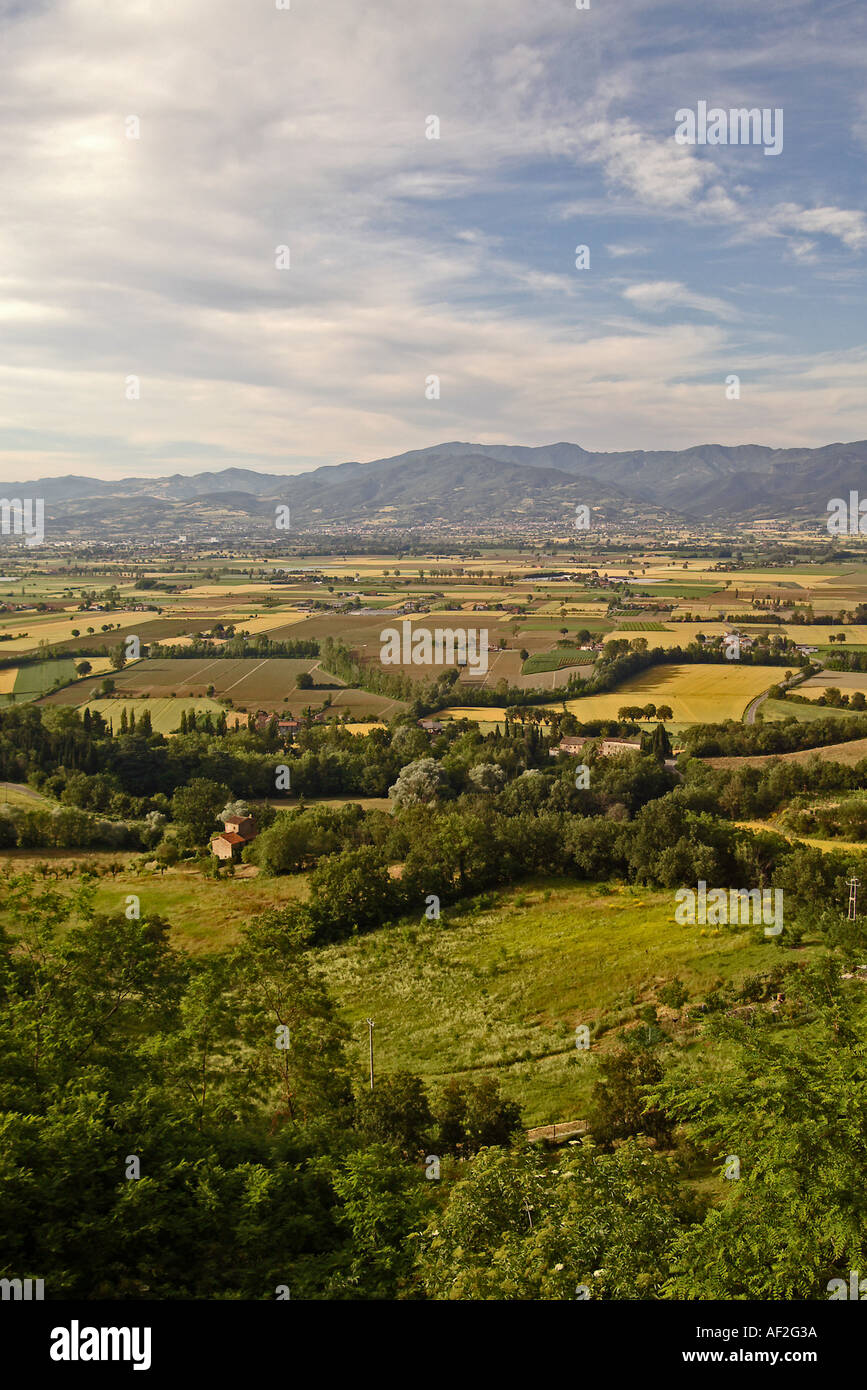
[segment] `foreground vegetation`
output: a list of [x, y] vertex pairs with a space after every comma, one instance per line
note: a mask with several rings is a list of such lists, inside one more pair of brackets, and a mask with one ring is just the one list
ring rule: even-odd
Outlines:
[[[855, 583], [819, 613], [820, 574], [788, 568], [785, 585], [758, 568], [749, 578], [656, 561], [632, 590], [590, 566], [568, 601], [527, 557], [498, 557], [485, 574], [353, 556], [277, 581], [265, 561], [200, 574], [166, 569], [85, 604], [75, 656], [138, 625], [162, 651], [129, 667], [113, 647], [111, 677], [84, 675], [41, 703], [0, 708], [0, 775], [12, 788], [0, 810], [0, 1277], [44, 1277], [47, 1297], [272, 1299], [826, 1299], [829, 1281], [865, 1264], [866, 1007], [864, 918], [846, 916], [850, 879], [867, 882], [867, 716], [858, 711], [859, 652], [835, 653], [824, 706], [805, 704], [784, 673], [814, 669], [791, 645], [819, 627], [856, 640], [866, 615]], [[488, 610], [496, 655], [490, 681], [474, 692], [458, 670], [372, 679], [366, 650], [398, 598], [429, 614]], [[768, 936], [761, 921], [679, 922], [676, 893], [702, 884], [783, 892], [784, 931]], [[740, 668], [724, 662], [720, 616], [749, 609], [769, 620]], [[252, 814], [258, 834], [223, 865], [208, 850], [223, 820]], [[767, 718], [744, 724], [744, 704], [777, 682]], [[123, 615], [139, 586], [172, 609]], [[383, 715], [377, 724], [344, 722], [359, 694]], [[563, 1148], [526, 1131], [569, 1120]], [[447, 703], [459, 718], [420, 728], [420, 716]], [[376, 593], [340, 592], [353, 565]], [[584, 738], [576, 758], [558, 747], [568, 735]], [[368, 1021], [372, 1019], [375, 1085], [369, 1086]], [[15, 610], [5, 622], [17, 634], [28, 620]]]

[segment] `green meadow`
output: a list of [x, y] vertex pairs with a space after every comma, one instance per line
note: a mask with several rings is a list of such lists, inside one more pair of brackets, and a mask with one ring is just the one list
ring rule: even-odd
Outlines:
[[[436, 1084], [458, 1073], [486, 1072], [497, 1074], [503, 1091], [522, 1105], [527, 1126], [580, 1118], [585, 1115], [599, 1051], [615, 1044], [612, 1029], [635, 1023], [640, 1007], [654, 1000], [656, 987], [677, 976], [686, 984], [692, 999], [701, 998], [720, 977], [736, 980], [769, 968], [779, 960], [779, 948], [754, 939], [755, 929], [685, 927], [675, 924], [673, 892], [567, 882], [558, 878], [500, 892], [470, 906], [445, 908], [439, 922], [402, 923], [315, 952], [325, 979], [351, 1030], [350, 1048], [361, 1072], [367, 1055], [367, 1017], [374, 1019], [375, 1062], [385, 1073], [405, 1068]], [[576, 1049], [575, 1029], [581, 1022], [591, 1026], [594, 1041], [589, 1052]]]

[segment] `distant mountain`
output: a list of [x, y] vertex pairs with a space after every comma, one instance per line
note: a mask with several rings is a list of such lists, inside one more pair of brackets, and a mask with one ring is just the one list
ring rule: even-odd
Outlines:
[[774, 449], [762, 446], [702, 445], [679, 451], [591, 452], [567, 442], [541, 446], [487, 445], [454, 441], [366, 463], [354, 461], [293, 475], [266, 474], [239, 468], [151, 479], [133, 477], [110, 481], [73, 476], [0, 484], [3, 497], [44, 497], [47, 539], [189, 535], [215, 534], [222, 540], [273, 530], [276, 505], [289, 505], [293, 532], [348, 530], [458, 529], [466, 535], [572, 531], [576, 505], [590, 506], [596, 524], [618, 527], [676, 526], [743, 521], [759, 517], [823, 520], [829, 499], [856, 490], [867, 495], [867, 441], [831, 444], [817, 449]]

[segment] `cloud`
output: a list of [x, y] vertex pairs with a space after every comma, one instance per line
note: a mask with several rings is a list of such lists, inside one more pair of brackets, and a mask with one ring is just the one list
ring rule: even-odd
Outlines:
[[647, 246], [621, 244], [610, 242], [606, 244], [605, 249], [608, 256], [615, 259], [647, 254], [648, 250]]
[[[782, 240], [807, 277], [836, 251], [846, 266], [865, 249], [865, 213], [847, 207], [847, 181], [799, 175], [791, 160], [764, 185], [745, 163], [727, 164], [673, 142], [672, 80], [689, 87], [700, 61], [721, 70], [744, 57], [733, 28], [728, 51], [700, 27], [694, 6], [673, 4], [671, 39], [639, 0], [577, 13], [560, 3], [504, 0], [494, 9], [453, 0], [413, 8], [398, 0], [360, 8], [353, 0], [294, 0], [289, 12], [227, 0], [59, 1], [3, 10], [0, 126], [5, 192], [0, 239], [0, 407], [7, 478], [57, 471], [130, 473], [237, 463], [279, 469], [394, 452], [444, 437], [534, 439], [554, 432], [594, 447], [616, 447], [772, 436], [775, 429], [839, 436], [866, 404], [859, 379], [842, 370], [854, 345], [840, 341], [841, 393], [780, 357], [778, 389], [754, 384], [737, 414], [716, 394], [734, 355], [727, 327], [738, 319], [740, 359], [758, 350], [758, 331], [788, 342], [796, 364], [801, 346], [781, 296], [752, 296], [749, 321], [728, 303], [747, 240], [756, 282], [775, 270]], [[625, 286], [617, 260], [642, 255], [642, 282]], [[591, 244], [593, 270], [576, 273], [573, 247]], [[133, 372], [143, 381], [140, 402], [126, 402], [122, 383]], [[441, 401], [426, 401], [423, 380], [432, 372], [443, 380]], [[788, 38], [785, 53], [812, 61], [810, 41]], [[821, 37], [825, 62], [834, 60], [832, 18]], [[275, 247], [291, 248], [291, 270], [275, 269]], [[440, 117], [440, 140], [424, 138], [429, 114]], [[711, 316], [711, 322], [682, 324], [680, 310]], [[125, 135], [129, 115], [140, 120], [140, 139]], [[750, 19], [749, 5], [733, 7], [738, 24]]]
[[654, 281], [634, 284], [626, 287], [622, 292], [624, 298], [642, 310], [665, 310], [678, 307], [693, 309], [726, 320], [731, 320], [739, 317], [739, 313], [721, 299], [696, 293], [688, 289], [684, 284], [674, 281]]
[[848, 210], [830, 206], [811, 208], [800, 208], [792, 204], [785, 204], [774, 208], [771, 220], [778, 228], [790, 228], [812, 235], [819, 234], [837, 239], [850, 250], [858, 251], [867, 245], [867, 214], [860, 211]]

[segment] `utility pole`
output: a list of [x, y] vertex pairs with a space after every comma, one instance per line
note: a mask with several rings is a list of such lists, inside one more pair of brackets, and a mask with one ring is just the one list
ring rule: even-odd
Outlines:
[[857, 912], [857, 888], [860, 884], [860, 880], [853, 876], [850, 880], [846, 880], [850, 889], [848, 907], [848, 920], [852, 921], [856, 920]]
[[369, 1018], [366, 1021], [368, 1025], [369, 1033], [369, 1058], [370, 1080], [370, 1089], [374, 1090], [374, 1065], [373, 1042], [373, 1030], [375, 1025], [373, 1020]]

